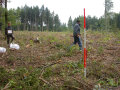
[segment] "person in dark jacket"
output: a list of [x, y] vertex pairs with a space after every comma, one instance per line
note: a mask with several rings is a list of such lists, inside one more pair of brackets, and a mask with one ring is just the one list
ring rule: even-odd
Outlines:
[[[8, 23], [8, 27], [5, 28], [5, 34], [7, 38], [7, 44], [10, 44], [12, 42], [14, 42], [12, 41], [16, 38], [13, 37], [13, 31], [11, 25], [11, 23]], [[10, 43], [10, 39], [11, 37], [11, 41]]]
[[74, 40], [73, 44], [79, 43], [78, 44], [81, 52], [82, 50], [82, 43], [81, 39], [80, 35], [81, 37], [80, 30], [80, 20], [77, 20], [76, 25], [75, 23], [73, 34]]

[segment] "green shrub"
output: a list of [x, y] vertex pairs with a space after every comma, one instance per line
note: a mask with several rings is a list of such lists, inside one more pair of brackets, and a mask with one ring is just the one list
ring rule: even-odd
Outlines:
[[98, 47], [98, 54], [102, 54], [104, 51], [104, 50], [103, 46], [99, 46], [101, 47]]
[[5, 85], [9, 82], [9, 80], [11, 77], [11, 73], [10, 73], [4, 69], [5, 68], [0, 67], [0, 87], [4, 86]]
[[43, 85], [43, 82], [40, 82], [39, 78], [39, 74], [37, 70], [37, 73], [35, 69], [33, 69], [29, 70], [25, 68], [18, 68], [14, 73], [13, 75], [15, 76], [10, 80], [10, 88], [14, 90], [24, 90], [22, 89], [27, 90], [38, 90], [38, 89], [40, 86], [40, 84]]
[[47, 68], [44, 73], [43, 76], [44, 78], [48, 78], [53, 75], [52, 68]]

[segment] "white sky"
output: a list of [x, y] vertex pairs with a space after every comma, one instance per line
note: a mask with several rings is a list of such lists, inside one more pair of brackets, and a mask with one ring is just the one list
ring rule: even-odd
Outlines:
[[[70, 16], [71, 16], [73, 20], [74, 18], [84, 14], [83, 11], [84, 7], [86, 10], [86, 16], [89, 15], [99, 17], [103, 15], [104, 13], [104, 1], [106, 0], [9, 0], [12, 2], [8, 3], [8, 9], [13, 8], [17, 8], [18, 6], [20, 7], [25, 5], [25, 4], [29, 6], [34, 6], [38, 5], [40, 7], [44, 4], [45, 7], [49, 7], [48, 8], [51, 12], [54, 11], [56, 15], [57, 14], [58, 14], [60, 19], [63, 24], [63, 22], [67, 23]], [[115, 3], [114, 4], [113, 12], [118, 12], [116, 13], [120, 12], [120, 0], [111, 0]]]

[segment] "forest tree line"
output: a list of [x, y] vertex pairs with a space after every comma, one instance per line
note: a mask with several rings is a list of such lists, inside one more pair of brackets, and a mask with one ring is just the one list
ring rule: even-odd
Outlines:
[[[11, 9], [7, 11], [8, 17], [8, 22], [11, 22], [12, 26], [14, 30], [21, 30], [36, 31], [62, 31], [63, 29], [67, 29], [66, 26], [66, 24], [65, 23], [61, 23], [60, 19], [59, 18], [58, 14], [53, 13], [55, 12], [50, 12], [50, 11], [46, 6], [45, 8], [43, 4], [41, 8], [37, 7], [39, 6], [30, 7], [26, 5], [25, 6], [20, 8], [19, 6], [17, 9]], [[4, 19], [4, 15], [5, 17], [4, 13], [2, 13], [1, 17], [0, 24], [1, 22], [3, 26], [5, 21]], [[0, 12], [5, 12], [5, 9], [1, 8], [3, 9], [0, 9]]]
[[[17, 9], [13, 9], [7, 10], [8, 16], [8, 21], [12, 23], [12, 26], [14, 30], [19, 30], [38, 31], [58, 31], [58, 32], [62, 31], [73, 30], [73, 27], [76, 22], [76, 21], [78, 18], [81, 22], [81, 27], [83, 30], [84, 18], [83, 16], [79, 16], [72, 20], [71, 16], [69, 17], [68, 24], [64, 23], [61, 23], [60, 18], [59, 20], [59, 15], [52, 12], [46, 7], [43, 4], [41, 8], [37, 7], [39, 6], [30, 7], [26, 5], [23, 7], [18, 7]], [[101, 16], [100, 18], [88, 16], [86, 18], [86, 29], [95, 30], [105, 30], [105, 16]], [[108, 22], [109, 20], [108, 29], [111, 30], [116, 30], [116, 29], [120, 30], [120, 13], [116, 13], [110, 12], [109, 15]], [[5, 9], [0, 7], [0, 29], [2, 24], [2, 29], [6, 28], [5, 27], [4, 23], [5, 21], [4, 16], [5, 18], [5, 14], [2, 12], [5, 12]]]
[[[105, 19], [106, 18], [104, 16], [99, 17], [101, 18], [94, 17], [96, 16], [92, 17], [90, 15], [86, 17], [86, 29], [93, 30], [101, 31], [102, 30], [106, 30]], [[108, 30], [111, 31], [120, 30], [120, 13], [111, 13], [108, 19], [109, 23], [108, 21]], [[75, 24], [77, 19], [80, 19], [81, 23], [81, 28], [83, 29], [84, 24], [83, 26], [84, 22], [84, 17], [82, 16], [80, 16], [78, 17], [73, 20], [72, 19], [70, 16], [68, 22], [68, 27], [69, 31], [71, 29], [73, 29], [74, 24]]]

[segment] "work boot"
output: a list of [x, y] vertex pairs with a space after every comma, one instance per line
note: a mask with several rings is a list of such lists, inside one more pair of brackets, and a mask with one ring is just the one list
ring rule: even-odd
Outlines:
[[80, 52], [82, 52], [82, 48], [79, 48]]

